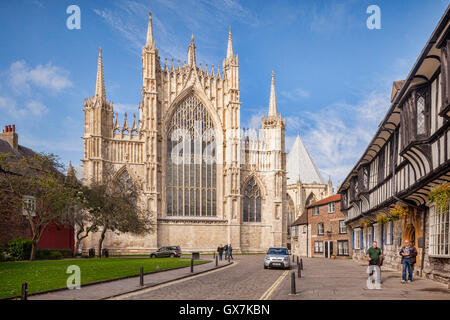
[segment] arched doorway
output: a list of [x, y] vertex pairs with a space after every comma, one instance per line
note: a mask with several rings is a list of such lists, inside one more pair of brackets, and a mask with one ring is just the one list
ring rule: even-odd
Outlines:
[[410, 240], [412, 245], [417, 246], [416, 239], [416, 232], [415, 228], [413, 224], [408, 224], [405, 229], [403, 242], [405, 240]]

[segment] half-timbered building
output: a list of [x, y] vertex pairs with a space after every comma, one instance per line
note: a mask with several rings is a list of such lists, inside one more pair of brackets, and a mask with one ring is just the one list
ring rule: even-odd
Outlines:
[[[341, 199], [342, 209], [345, 213], [346, 224], [351, 228], [352, 236], [353, 258], [363, 259], [366, 250], [375, 239], [386, 255], [385, 266], [397, 268], [401, 268], [399, 250], [405, 239], [411, 240], [418, 250], [417, 263], [415, 267], [415, 274], [446, 282], [450, 277], [450, 242], [449, 209], [443, 210], [429, 199], [430, 191], [449, 182], [450, 135], [449, 128], [450, 103], [449, 54], [450, 49], [449, 26], [450, 10], [447, 8], [406, 79], [394, 82], [389, 110], [380, 124], [372, 140], [359, 160], [345, 179], [338, 191], [342, 195]], [[407, 214], [398, 216], [398, 212]]]

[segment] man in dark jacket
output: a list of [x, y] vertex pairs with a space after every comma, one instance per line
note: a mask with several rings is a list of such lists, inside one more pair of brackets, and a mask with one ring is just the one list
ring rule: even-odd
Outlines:
[[220, 245], [217, 250], [219, 256], [219, 260], [223, 260], [222, 259], [224, 248]]
[[401, 257], [402, 255], [402, 278], [401, 282], [406, 283], [406, 273], [408, 270], [408, 282], [412, 282], [413, 272], [413, 266], [416, 262], [417, 250], [411, 243], [409, 239], [404, 241], [405, 245], [401, 248], [400, 253]]

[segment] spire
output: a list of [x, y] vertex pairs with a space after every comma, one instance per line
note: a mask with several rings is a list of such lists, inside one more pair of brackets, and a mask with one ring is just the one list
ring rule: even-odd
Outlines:
[[75, 176], [74, 168], [73, 167], [70, 160], [69, 159], [69, 163], [67, 171], [67, 176]]
[[97, 71], [96, 84], [95, 93], [95, 97], [104, 98], [106, 98], [104, 80], [103, 68], [102, 59], [102, 52], [100, 47], [99, 50], [98, 62]]
[[272, 72], [271, 88], [270, 92], [269, 109], [268, 117], [269, 116], [277, 116], [277, 108], [275, 91], [274, 74], [273, 70]]
[[226, 58], [229, 59], [234, 57], [233, 47], [232, 44], [232, 40], [231, 27], [229, 28], [228, 43], [227, 50], [227, 54]]
[[191, 42], [191, 43], [188, 48], [188, 64], [191, 66], [195, 67], [196, 65], [196, 48], [194, 42], [194, 36], [192, 33]]
[[155, 47], [155, 43], [153, 33], [152, 20], [151, 16], [151, 12], [149, 12], [149, 18], [147, 35], [146, 40], [146, 47], [153, 48]]

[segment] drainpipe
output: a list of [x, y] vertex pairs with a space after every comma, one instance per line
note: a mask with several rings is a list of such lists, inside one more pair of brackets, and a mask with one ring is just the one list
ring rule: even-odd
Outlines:
[[425, 247], [425, 242], [426, 236], [425, 238], [426, 226], [425, 228], [427, 210], [425, 208], [423, 215], [422, 227], [423, 231], [422, 230], [423, 236], [423, 242], [422, 240], [423, 245], [421, 257], [421, 264], [420, 275], [422, 278], [423, 274], [424, 265]]

